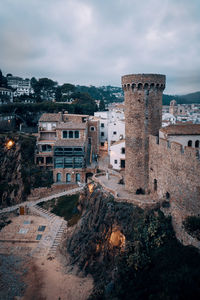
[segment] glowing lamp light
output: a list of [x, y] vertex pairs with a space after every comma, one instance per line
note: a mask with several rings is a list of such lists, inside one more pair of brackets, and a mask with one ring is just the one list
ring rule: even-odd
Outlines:
[[118, 247], [123, 248], [125, 245], [125, 240], [126, 240], [124, 235], [119, 231], [121, 230], [116, 230], [116, 229], [111, 233], [110, 240], [110, 244], [115, 247]]
[[94, 185], [90, 183], [88, 186], [90, 194], [91, 193], [92, 193], [94, 189]]
[[11, 149], [14, 145], [14, 141], [12, 140], [10, 140], [6, 142], [6, 147], [7, 149]]

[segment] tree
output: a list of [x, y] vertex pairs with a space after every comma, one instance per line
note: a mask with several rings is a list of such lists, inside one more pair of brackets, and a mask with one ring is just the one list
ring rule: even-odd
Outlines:
[[105, 111], [105, 104], [103, 99], [100, 100], [99, 109], [101, 111]]
[[74, 85], [68, 83], [64, 83], [61, 87], [61, 92], [63, 93], [67, 93], [71, 92], [71, 93], [75, 91], [75, 89], [76, 89]]

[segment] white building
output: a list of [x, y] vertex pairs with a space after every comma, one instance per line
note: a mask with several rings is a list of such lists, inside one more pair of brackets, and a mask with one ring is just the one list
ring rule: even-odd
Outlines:
[[99, 134], [100, 138], [100, 149], [103, 150], [109, 150], [112, 142], [117, 141], [124, 138], [125, 136], [125, 129], [124, 114], [123, 109], [116, 107], [109, 110], [110, 111], [97, 112], [93, 113], [95, 114], [93, 115], [99, 119], [100, 126], [100, 130]]
[[115, 170], [120, 170], [125, 168], [125, 140], [121, 140], [114, 143], [110, 146], [110, 163]]
[[0, 104], [6, 103], [13, 102], [13, 93], [11, 89], [7, 89], [7, 88], [0, 87]]
[[176, 117], [173, 115], [169, 113], [164, 113], [162, 116], [162, 127], [163, 127], [167, 126], [171, 124], [175, 124], [176, 122]]
[[199, 148], [200, 146], [200, 124], [178, 124], [176, 125], [171, 125], [160, 129], [159, 134], [159, 138], [167, 139], [170, 142], [176, 142], [180, 144], [184, 147], [186, 146], [191, 147]]
[[125, 139], [125, 121], [123, 120], [117, 119], [113, 119], [115, 120], [109, 120], [110, 122], [108, 124], [108, 151], [110, 151], [110, 147], [114, 142]]

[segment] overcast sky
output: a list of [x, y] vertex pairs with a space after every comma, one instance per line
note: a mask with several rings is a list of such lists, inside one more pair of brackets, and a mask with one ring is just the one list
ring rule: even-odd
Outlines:
[[68, 82], [75, 84], [94, 85], [110, 85], [121, 86], [121, 75], [136, 73], [154, 73], [167, 74], [167, 86], [165, 93], [181, 94], [200, 90], [200, 0], [84, 0], [0, 0], [0, 67], [4, 75], [10, 73], [24, 77], [48, 77], [61, 83]]

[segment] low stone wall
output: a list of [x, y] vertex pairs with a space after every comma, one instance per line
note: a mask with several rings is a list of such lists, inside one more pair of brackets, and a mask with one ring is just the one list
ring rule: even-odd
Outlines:
[[46, 187], [36, 188], [32, 190], [30, 195], [28, 197], [28, 201], [34, 201], [39, 199], [42, 198], [55, 194], [55, 192], [59, 193], [60, 192], [69, 190], [77, 187], [77, 184], [65, 184], [59, 185], [55, 184], [57, 185], [53, 185], [49, 188]]

